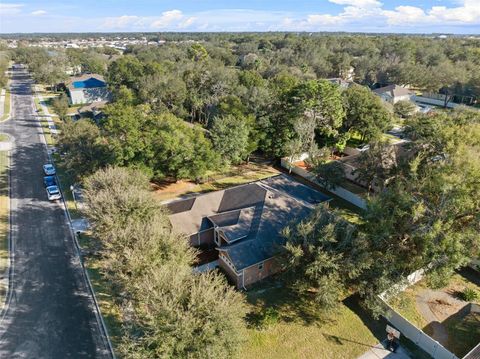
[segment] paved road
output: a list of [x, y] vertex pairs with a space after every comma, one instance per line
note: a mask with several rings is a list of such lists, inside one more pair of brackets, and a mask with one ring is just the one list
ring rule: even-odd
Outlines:
[[14, 258], [13, 276], [11, 284], [11, 300], [2, 313], [4, 317], [0, 324], [0, 358], [46, 358], [50, 359], [83, 358], [109, 358], [99, 325], [96, 320], [92, 299], [87, 288], [62, 206], [58, 203], [51, 203], [47, 201], [42, 181], [42, 164], [47, 161], [46, 149], [42, 140], [40, 127], [34, 116], [33, 101], [28, 76], [16, 69], [12, 83], [12, 94], [13, 98], [12, 119], [0, 126], [0, 131], [10, 134], [15, 140], [15, 147], [11, 157], [11, 214], [12, 238]]

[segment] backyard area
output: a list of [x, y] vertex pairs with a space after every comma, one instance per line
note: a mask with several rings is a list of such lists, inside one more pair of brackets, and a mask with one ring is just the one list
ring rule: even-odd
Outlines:
[[[261, 283], [247, 291], [246, 295], [250, 311], [247, 317], [247, 341], [240, 353], [239, 358], [289, 359], [294, 358], [311, 359], [332, 358], [356, 358], [361, 355], [386, 338], [385, 328], [386, 322], [382, 319], [376, 320], [364, 309], [360, 305], [357, 296], [347, 296], [336, 310], [329, 312], [323, 310], [311, 299], [304, 296], [300, 297], [284, 286], [280, 279], [274, 278]], [[402, 342], [403, 346], [413, 353], [412, 357], [424, 359], [430, 357], [409, 342]]]
[[437, 289], [429, 287], [429, 280], [424, 280], [408, 288], [390, 302], [393, 308], [415, 325], [443, 345], [449, 350], [461, 358], [471, 350], [480, 340], [480, 274], [473, 269], [465, 268], [452, 276], [444, 287]]
[[270, 177], [279, 174], [280, 172], [268, 164], [249, 162], [251, 163], [231, 167], [228, 171], [222, 172], [210, 173], [203, 182], [198, 184], [191, 181], [165, 182], [153, 184], [153, 188], [156, 198], [162, 201], [170, 200], [179, 197], [198, 193], [202, 193], [220, 190]]

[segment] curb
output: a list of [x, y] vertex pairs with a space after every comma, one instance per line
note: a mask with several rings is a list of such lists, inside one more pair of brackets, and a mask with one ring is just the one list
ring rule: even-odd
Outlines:
[[[60, 181], [57, 175], [55, 176], [59, 185], [59, 189], [62, 195], [62, 202], [64, 211], [66, 215], [69, 227], [73, 240], [75, 248], [82, 270], [83, 275], [95, 307], [95, 316], [101, 330], [104, 343], [109, 352], [109, 356], [113, 359], [116, 359], [112, 344], [108, 332], [107, 328], [102, 315], [87, 269], [85, 267], [77, 236], [73, 229], [72, 221], [65, 198]], [[39, 127], [40, 127], [43, 140], [47, 152], [47, 156], [50, 162], [54, 163], [54, 161], [49, 150], [49, 146], [46, 141], [43, 127], [38, 120], [38, 116], [35, 114], [35, 118]], [[36, 89], [33, 88], [32, 94], [36, 95]], [[33, 107], [36, 108], [35, 101], [33, 101]], [[35, 85], [32, 82], [32, 87]]]

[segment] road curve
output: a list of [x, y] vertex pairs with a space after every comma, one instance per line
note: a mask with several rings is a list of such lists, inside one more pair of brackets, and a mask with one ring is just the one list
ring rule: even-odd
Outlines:
[[47, 201], [42, 181], [42, 164], [47, 161], [47, 153], [41, 134], [41, 129], [35, 115], [33, 99], [28, 73], [15, 69], [11, 85], [12, 101], [12, 119], [0, 125], [0, 131], [9, 134], [15, 139], [14, 148], [11, 154], [10, 184], [11, 198], [11, 240], [13, 261], [10, 273], [10, 287], [7, 303], [0, 317], [0, 358], [46, 358], [50, 359], [83, 358], [111, 358], [95, 314], [93, 302], [88, 290], [63, 207], [58, 203], [51, 203]]

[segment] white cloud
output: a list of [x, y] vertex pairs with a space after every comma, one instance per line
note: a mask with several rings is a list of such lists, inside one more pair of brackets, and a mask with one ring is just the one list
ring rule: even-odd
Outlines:
[[125, 15], [117, 17], [108, 17], [103, 20], [102, 28], [114, 30], [131, 29], [135, 30], [148, 29], [183, 28], [191, 26], [195, 21], [197, 17], [185, 17], [180, 10], [171, 10], [163, 12], [160, 16], [147, 16]]
[[339, 24], [344, 22], [344, 19], [340, 16], [335, 16], [328, 14], [313, 14], [308, 16], [306, 21], [306, 25], [313, 26], [320, 25], [318, 26], [332, 25]]
[[0, 3], [0, 15], [10, 15], [19, 14], [24, 6], [24, 4], [16, 3]]
[[31, 15], [36, 16], [41, 16], [46, 14], [48, 12], [44, 10], [37, 10], [32, 12], [31, 11]]
[[383, 13], [386, 16], [388, 24], [395, 25], [406, 24], [410, 25], [425, 24], [460, 25], [467, 25], [471, 24], [476, 25], [480, 25], [480, 1], [476, 0], [461, 0], [461, 6], [450, 8], [443, 6], [434, 6], [430, 9], [424, 10], [418, 7], [410, 6], [397, 6], [394, 11], [384, 10]]
[[184, 16], [180, 10], [171, 10], [169, 11], [163, 12], [161, 16], [156, 20], [150, 24], [150, 27], [160, 29], [165, 28], [169, 26], [173, 23], [183, 19]]
[[178, 26], [180, 29], [184, 29], [190, 27], [195, 23], [198, 18], [196, 17], [189, 17], [181, 22]]
[[122, 15], [124, 16], [106, 18], [103, 25], [105, 28], [112, 29], [121, 29], [130, 28], [128, 27], [136, 28], [140, 26], [142, 26], [143, 22], [142, 18], [138, 16], [128, 15]]
[[328, 0], [329, 2], [340, 5], [347, 5], [352, 6], [357, 8], [378, 7], [379, 7], [383, 4], [379, 1], [375, 0]]

